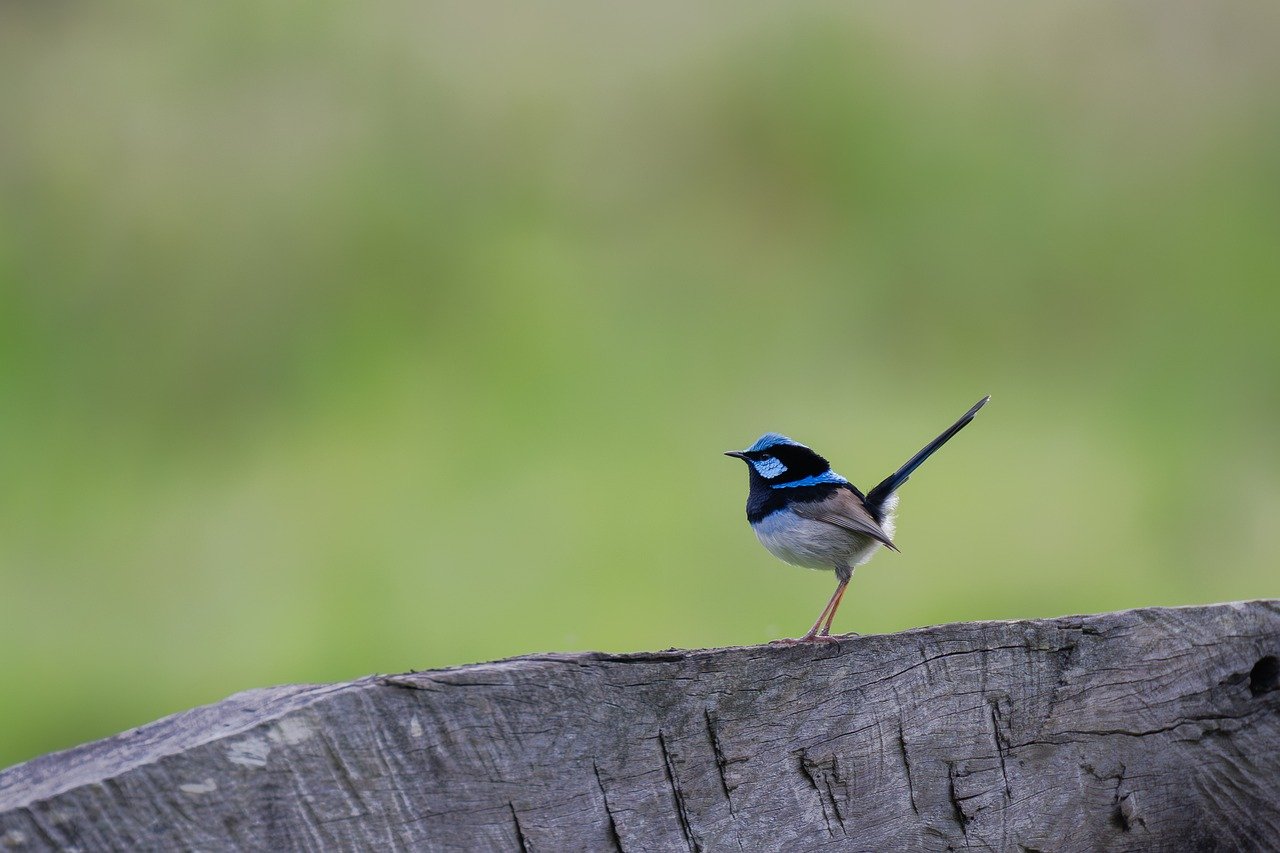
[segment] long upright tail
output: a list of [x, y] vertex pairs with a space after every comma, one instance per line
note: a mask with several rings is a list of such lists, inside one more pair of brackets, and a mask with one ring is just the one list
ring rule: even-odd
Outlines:
[[868, 492], [865, 501], [866, 508], [879, 520], [880, 511], [884, 504], [908, 479], [911, 474], [929, 457], [973, 420], [976, 414], [990, 399], [990, 394], [979, 401], [951, 426], [916, 454], [895, 472]]

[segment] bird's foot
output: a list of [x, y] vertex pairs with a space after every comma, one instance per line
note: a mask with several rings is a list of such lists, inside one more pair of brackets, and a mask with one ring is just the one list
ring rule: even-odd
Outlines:
[[828, 635], [820, 634], [808, 634], [799, 638], [781, 638], [770, 641], [770, 645], [781, 645], [788, 646], [815, 643], [830, 643], [839, 642], [839, 638]]

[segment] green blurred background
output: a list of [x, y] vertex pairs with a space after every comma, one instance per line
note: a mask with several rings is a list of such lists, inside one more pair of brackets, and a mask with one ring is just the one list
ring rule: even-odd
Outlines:
[[1280, 376], [1280, 6], [1176, 3], [816, 5], [165, 3], [23, 3], [0, 6], [0, 766], [252, 687], [345, 678], [542, 651], [749, 644], [804, 631], [832, 591], [833, 577], [779, 564], [758, 545], [744, 521], [745, 470], [719, 453], [779, 429], [824, 451], [855, 483], [874, 484], [987, 392], [993, 404], [904, 489], [898, 555], [883, 554], [857, 575], [836, 629], [879, 632], [944, 621], [1026, 617], [1279, 595]]

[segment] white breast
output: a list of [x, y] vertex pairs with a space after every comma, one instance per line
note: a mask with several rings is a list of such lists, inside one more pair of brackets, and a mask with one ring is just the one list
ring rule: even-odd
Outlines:
[[802, 518], [787, 510], [783, 510], [770, 515], [753, 525], [756, 535], [767, 550], [783, 561], [807, 568], [832, 570], [838, 565], [847, 565], [851, 568], [866, 562], [879, 545], [875, 540], [825, 522]]

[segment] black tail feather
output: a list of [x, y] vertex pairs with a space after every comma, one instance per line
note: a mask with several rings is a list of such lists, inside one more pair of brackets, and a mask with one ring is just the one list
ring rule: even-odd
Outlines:
[[979, 401], [955, 423], [916, 454], [895, 472], [868, 492], [866, 497], [865, 504], [870, 512], [879, 520], [881, 508], [887, 499], [891, 496], [907, 481], [909, 477], [922, 463], [972, 421], [976, 414], [990, 399], [990, 394]]

